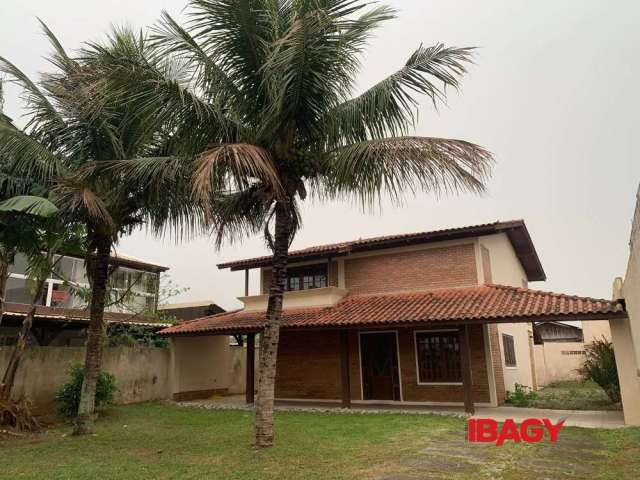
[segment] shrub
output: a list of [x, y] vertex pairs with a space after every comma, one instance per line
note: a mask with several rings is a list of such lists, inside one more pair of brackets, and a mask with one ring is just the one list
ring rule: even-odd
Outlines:
[[512, 405], [517, 406], [523, 407], [530, 406], [533, 401], [537, 400], [538, 396], [530, 387], [517, 383], [515, 383], [515, 392], [507, 391], [506, 394], [506, 398], [505, 402]]
[[[72, 417], [77, 414], [81, 393], [84, 376], [84, 366], [79, 363], [70, 366], [67, 372], [70, 377], [70, 381], [62, 385], [58, 390], [56, 394], [56, 400], [59, 404], [59, 412], [66, 417]], [[107, 372], [101, 371], [97, 379], [95, 405], [97, 410], [112, 403], [114, 395], [117, 389], [115, 376]]]
[[604, 337], [600, 340], [596, 340], [590, 344], [585, 346], [586, 358], [584, 364], [579, 370], [580, 374], [586, 379], [591, 380], [601, 387], [613, 403], [619, 403], [621, 400], [619, 380], [617, 370], [613, 345], [610, 341]]

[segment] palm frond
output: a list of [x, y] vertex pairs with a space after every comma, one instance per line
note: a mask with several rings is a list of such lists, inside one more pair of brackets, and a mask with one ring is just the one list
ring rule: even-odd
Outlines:
[[0, 156], [4, 161], [7, 168], [16, 175], [46, 184], [61, 173], [64, 169], [64, 165], [60, 158], [49, 150], [38, 140], [9, 124], [0, 123]]
[[465, 64], [471, 62], [472, 48], [456, 48], [437, 44], [430, 47], [420, 46], [411, 56], [403, 67], [395, 73], [377, 84], [356, 98], [347, 101], [328, 111], [325, 117], [330, 146], [392, 136], [405, 135], [414, 124], [418, 103], [417, 96], [427, 95], [436, 107], [438, 102], [446, 100], [446, 87], [459, 88], [459, 77], [466, 72]]
[[115, 235], [117, 226], [107, 206], [103, 200], [82, 181], [72, 177], [67, 177], [58, 180], [52, 189], [52, 197], [56, 204], [60, 205], [61, 211], [72, 216], [76, 220], [82, 219], [86, 222], [105, 226]]
[[206, 201], [218, 192], [228, 191], [236, 189], [243, 190], [250, 187], [253, 182], [260, 182], [270, 188], [274, 195], [279, 195], [282, 189], [278, 172], [270, 152], [259, 146], [248, 144], [223, 144], [219, 145], [212, 145], [207, 151], [203, 152], [196, 164], [193, 180], [194, 191], [198, 197]]
[[396, 203], [401, 202], [404, 192], [415, 193], [419, 191], [438, 194], [465, 191], [481, 194], [485, 188], [484, 183], [490, 174], [493, 159], [491, 154], [481, 147], [466, 141], [449, 139], [421, 137], [397, 137], [361, 142], [340, 148], [328, 155], [323, 162], [319, 179], [323, 193], [330, 197], [337, 198], [346, 197], [359, 198], [365, 207], [370, 207], [383, 196], [388, 196]]
[[43, 132], [47, 130], [57, 130], [64, 127], [64, 121], [60, 113], [56, 110], [47, 97], [30, 78], [16, 66], [4, 57], [0, 56], [0, 74], [5, 75], [8, 81], [17, 85], [23, 90], [22, 97], [25, 103], [30, 119], [24, 129], [28, 129], [35, 124], [39, 125], [39, 131]]

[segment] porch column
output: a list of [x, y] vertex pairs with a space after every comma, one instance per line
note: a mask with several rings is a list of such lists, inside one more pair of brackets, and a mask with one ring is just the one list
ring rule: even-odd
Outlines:
[[473, 382], [471, 368], [470, 341], [468, 325], [465, 325], [459, 329], [459, 340], [461, 352], [461, 362], [464, 397], [464, 402], [465, 412], [473, 415], [475, 411], [473, 399]]
[[348, 330], [341, 330], [340, 333], [341, 357], [341, 369], [342, 391], [342, 408], [351, 408], [350, 381], [349, 339], [348, 334]]
[[255, 359], [255, 334], [253, 333], [247, 334], [246, 357], [246, 404], [254, 404], [254, 381]]

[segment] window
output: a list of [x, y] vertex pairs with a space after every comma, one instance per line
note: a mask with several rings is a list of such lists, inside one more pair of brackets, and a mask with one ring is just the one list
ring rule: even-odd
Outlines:
[[327, 264], [321, 264], [317, 265], [313, 265], [289, 268], [287, 271], [287, 280], [286, 289], [289, 291], [304, 290], [318, 288], [323, 288], [327, 286]]
[[461, 359], [460, 351], [459, 336], [457, 331], [441, 331], [439, 332], [416, 332], [415, 335], [418, 376], [418, 383], [457, 383], [462, 382]]
[[514, 339], [512, 335], [504, 334], [502, 336], [503, 342], [505, 365], [509, 367], [516, 367], [516, 357], [515, 352]]

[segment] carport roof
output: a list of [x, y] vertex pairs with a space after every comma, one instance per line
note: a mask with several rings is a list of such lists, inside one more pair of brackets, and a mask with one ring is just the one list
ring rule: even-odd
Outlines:
[[[627, 316], [623, 302], [617, 301], [580, 297], [501, 285], [485, 285], [470, 287], [432, 290], [428, 291], [346, 296], [334, 306], [288, 309], [283, 311], [281, 326], [288, 329], [317, 328], [370, 328], [390, 326], [407, 326], [429, 323], [437, 324], [498, 323], [608, 319]], [[261, 331], [265, 324], [265, 312], [238, 310], [183, 322], [160, 331], [164, 335], [195, 335], [244, 333]]]

